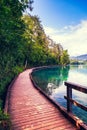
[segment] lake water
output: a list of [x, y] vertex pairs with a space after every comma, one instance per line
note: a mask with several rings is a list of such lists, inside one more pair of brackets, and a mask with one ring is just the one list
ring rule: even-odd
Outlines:
[[[34, 72], [33, 75], [32, 74], [34, 80], [38, 86], [56, 101], [61, 105], [65, 107], [66, 107], [66, 100], [64, 99], [64, 95], [66, 95], [66, 86], [64, 84], [65, 81], [69, 81], [70, 82], [79, 84], [84, 86], [87, 87], [87, 66], [79, 65], [78, 66], [74, 66], [60, 67], [59, 66], [57, 67], [47, 68], [37, 71]], [[74, 99], [84, 105], [87, 106], [87, 94], [82, 93], [75, 90], [73, 90], [73, 99]], [[87, 122], [87, 111], [85, 111], [75, 106], [73, 106], [73, 113], [83, 120], [86, 124]]]

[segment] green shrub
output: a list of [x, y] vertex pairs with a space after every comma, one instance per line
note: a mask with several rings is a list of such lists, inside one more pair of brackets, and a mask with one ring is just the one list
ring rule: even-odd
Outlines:
[[11, 130], [11, 122], [8, 114], [3, 113], [3, 112], [0, 108], [0, 130]]
[[15, 66], [13, 69], [14, 74], [17, 75], [23, 71], [24, 69], [24, 68], [19, 66]]

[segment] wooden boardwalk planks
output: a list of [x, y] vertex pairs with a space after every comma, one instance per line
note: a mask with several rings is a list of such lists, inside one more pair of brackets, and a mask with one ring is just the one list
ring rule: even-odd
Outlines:
[[18, 76], [18, 77], [11, 88], [9, 98], [10, 96], [9, 102], [9, 106], [8, 108], [12, 123], [13, 129], [14, 130], [77, 130], [77, 128], [67, 120], [53, 104], [46, 98], [37, 90], [34, 88], [29, 76], [29, 73], [31, 73], [32, 69], [28, 69], [30, 70], [25, 71]]

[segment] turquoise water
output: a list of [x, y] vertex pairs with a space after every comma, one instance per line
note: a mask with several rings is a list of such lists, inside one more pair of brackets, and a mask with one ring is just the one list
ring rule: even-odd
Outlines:
[[[77, 66], [73, 66], [61, 67], [57, 67], [47, 68], [34, 72], [33, 75], [32, 74], [34, 80], [39, 87], [44, 91], [52, 98], [63, 106], [66, 107], [66, 100], [64, 99], [64, 95], [66, 95], [66, 86], [64, 84], [65, 81], [67, 81], [75, 83], [82, 85], [85, 85], [83, 86], [87, 87], [87, 66], [79, 65]], [[74, 99], [84, 105], [87, 106], [87, 94], [86, 94], [73, 90], [73, 99]], [[75, 106], [73, 106], [73, 113], [77, 115], [78, 115], [78, 117], [82, 119], [86, 124], [87, 122], [87, 112]]]

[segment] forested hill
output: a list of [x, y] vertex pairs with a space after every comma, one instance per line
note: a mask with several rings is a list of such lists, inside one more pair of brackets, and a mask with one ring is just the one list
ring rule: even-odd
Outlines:
[[39, 19], [37, 16], [32, 16], [28, 14], [24, 15], [23, 14], [23, 13], [28, 7], [31, 11], [32, 7], [31, 9], [32, 0], [6, 0], [1, 0], [0, 3], [0, 108], [2, 108], [4, 97], [8, 85], [15, 76], [16, 75], [20, 72], [22, 72], [25, 68], [26, 67], [40, 66], [45, 65], [62, 64], [63, 65], [69, 64], [69, 56], [67, 52], [67, 50], [63, 50], [63, 48], [60, 44], [56, 44], [48, 37], [46, 35]]
[[28, 67], [29, 66], [36, 66], [47, 65], [64, 64], [68, 64], [69, 62], [69, 56], [67, 52], [67, 50], [63, 50], [63, 46], [62, 48], [61, 44], [56, 44], [53, 40], [46, 36], [46, 35], [39, 19], [37, 16], [24, 15], [22, 18], [23, 22], [24, 20], [25, 27], [25, 31], [23, 35], [24, 39], [26, 39], [26, 44], [25, 42], [26, 46], [25, 45], [26, 53], [25, 51], [26, 55], [25, 58], [27, 62]]
[[83, 54], [85, 55], [80, 55], [75, 57], [71, 57], [71, 59], [80, 60], [85, 61], [86, 60], [87, 62], [87, 54]]

